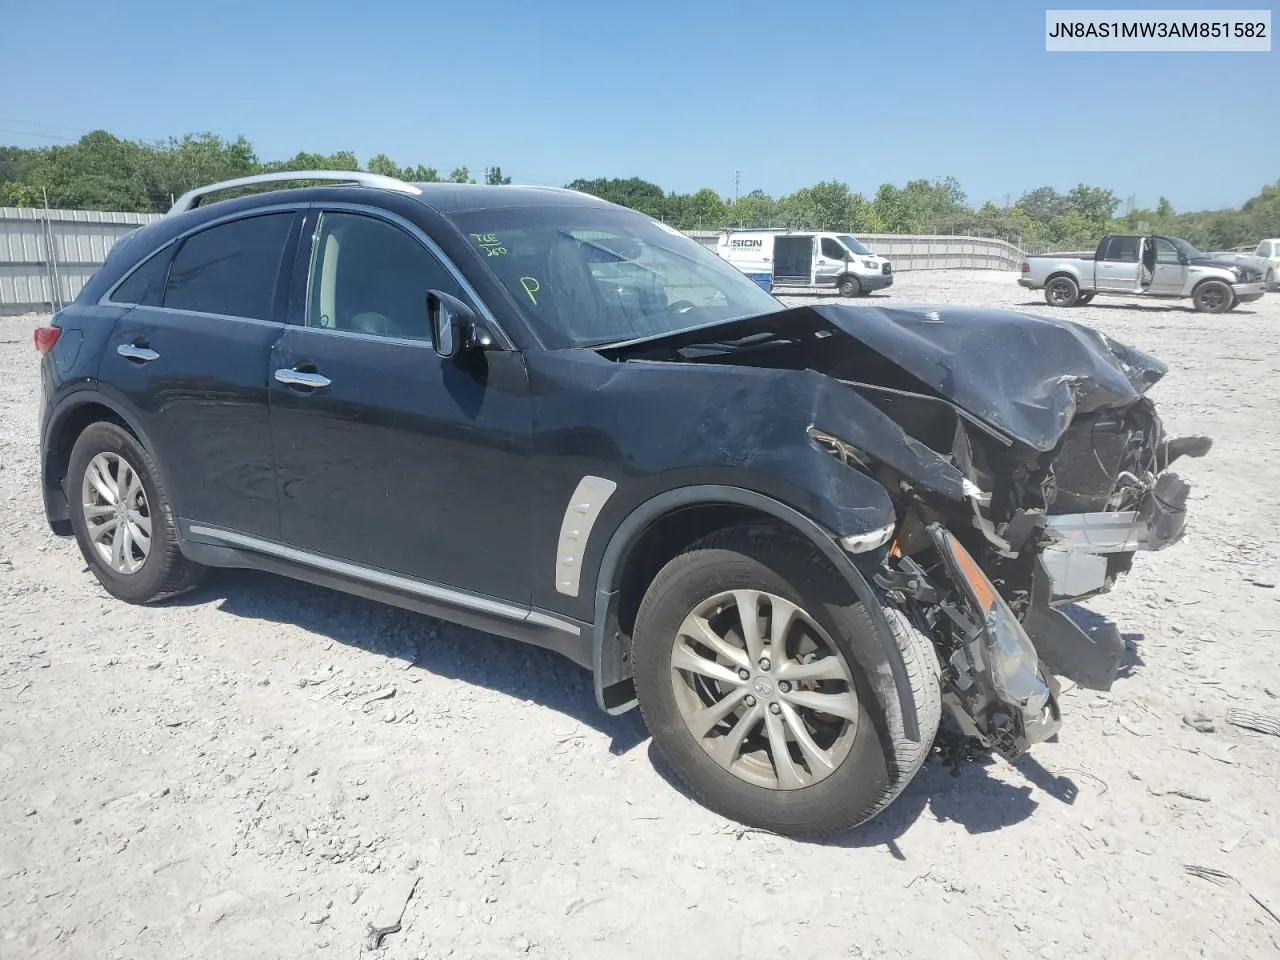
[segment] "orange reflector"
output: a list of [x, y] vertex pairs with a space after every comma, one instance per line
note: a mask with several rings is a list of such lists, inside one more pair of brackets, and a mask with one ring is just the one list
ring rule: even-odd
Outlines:
[[945, 535], [945, 542], [952, 555], [957, 570], [969, 587], [983, 614], [990, 612], [996, 606], [997, 596], [994, 587], [976, 562], [958, 540], [948, 531]]

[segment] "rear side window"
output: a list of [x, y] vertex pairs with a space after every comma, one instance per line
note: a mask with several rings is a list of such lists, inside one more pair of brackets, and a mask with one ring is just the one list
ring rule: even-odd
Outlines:
[[142, 263], [112, 294], [110, 298], [112, 302], [123, 304], [135, 304], [147, 306], [160, 306], [164, 295], [166, 278], [172, 254], [172, 249], [165, 249]]
[[823, 256], [829, 258], [839, 260], [844, 260], [846, 251], [833, 239], [829, 238], [822, 238], [821, 243], [821, 251]]
[[166, 308], [257, 319], [274, 319], [275, 294], [282, 258], [295, 214], [291, 212], [279, 212], [227, 222], [196, 233], [183, 242], [172, 262], [163, 302]]
[[1117, 236], [1111, 238], [1103, 259], [1111, 261], [1130, 262], [1138, 262], [1139, 256], [1140, 238], [1136, 236]]

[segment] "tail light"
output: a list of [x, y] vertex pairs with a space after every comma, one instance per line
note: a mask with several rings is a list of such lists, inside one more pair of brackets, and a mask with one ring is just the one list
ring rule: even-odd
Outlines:
[[1030, 272], [1030, 267], [1029, 262], [1025, 261], [1021, 263], [1021, 272], [1026, 273]]
[[60, 329], [55, 326], [45, 326], [36, 328], [33, 335], [34, 345], [38, 353], [42, 355], [48, 353], [58, 341], [60, 334]]

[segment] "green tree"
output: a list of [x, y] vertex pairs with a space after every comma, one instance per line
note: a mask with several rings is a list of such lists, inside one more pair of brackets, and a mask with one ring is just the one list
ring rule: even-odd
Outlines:
[[495, 166], [486, 169], [485, 176], [485, 183], [489, 185], [507, 185], [512, 182], [512, 178], [508, 176], [504, 177], [500, 166]]

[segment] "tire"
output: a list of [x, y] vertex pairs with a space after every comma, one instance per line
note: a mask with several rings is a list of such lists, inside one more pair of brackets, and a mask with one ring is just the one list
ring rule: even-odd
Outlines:
[[852, 298], [861, 296], [863, 293], [862, 287], [859, 280], [853, 276], [843, 276], [838, 283], [838, 289], [841, 296]]
[[[104, 588], [114, 597], [135, 604], [152, 603], [186, 591], [197, 585], [205, 569], [187, 560], [181, 553], [170, 506], [153, 459], [132, 434], [113, 422], [96, 422], [84, 429], [72, 448], [65, 485], [74, 535], [87, 564]], [[149, 524], [151, 531], [144, 550], [142, 534]], [[111, 509], [112, 504], [127, 500], [129, 508]], [[121, 529], [129, 530], [129, 537], [121, 537]], [[115, 526], [107, 530], [114, 518]]]
[[1076, 305], [1081, 296], [1078, 284], [1072, 277], [1063, 275], [1053, 277], [1045, 285], [1045, 298], [1047, 305], [1066, 308]]
[[1278, 287], [1276, 278], [1276, 274], [1274, 270], [1268, 270], [1264, 279], [1264, 288], [1266, 291], [1273, 292], [1277, 291]]
[[1196, 311], [1216, 314], [1223, 313], [1231, 309], [1235, 304], [1235, 296], [1230, 286], [1225, 282], [1218, 280], [1206, 280], [1197, 286], [1193, 292], [1193, 303]]
[[1091, 293], [1087, 293], [1085, 294], [1080, 294], [1076, 302], [1076, 306], [1083, 306], [1089, 304], [1094, 298], [1095, 294]]
[[[902, 730], [902, 705], [890, 672], [889, 654], [850, 585], [808, 543], [767, 528], [739, 527], [712, 533], [666, 564], [650, 585], [640, 607], [634, 632], [633, 661], [639, 706], [663, 758], [704, 805], [736, 821], [786, 835], [817, 836], [843, 832], [865, 822], [886, 808], [914, 777], [932, 749], [940, 717], [939, 665], [931, 642], [894, 606], [883, 606], [893, 636], [888, 639], [904, 663], [921, 737], [911, 741]], [[735, 602], [705, 620], [734, 658], [705, 645], [689, 646], [694, 613], [725, 598], [751, 597], [758, 593], [757, 616], [768, 609], [764, 636], [774, 629], [775, 612], [793, 603], [798, 609], [782, 636], [785, 654], [777, 655], [778, 643], [762, 646], [780, 662], [765, 667], [749, 664]], [[742, 695], [737, 707], [700, 737], [691, 730], [699, 711]], [[791, 697], [837, 697], [845, 718], [800, 705]], [[710, 680], [684, 668], [692, 649], [701, 670], [717, 658], [730, 680]], [[770, 745], [780, 729], [793, 778], [787, 784]], [[795, 735], [798, 721], [808, 733], [810, 747], [825, 749], [826, 768], [814, 763]], [[790, 671], [820, 666], [827, 679], [806, 681]], [[733, 659], [741, 670], [750, 665], [750, 679], [734, 679]], [[793, 658], [807, 647], [815, 658], [804, 664]], [[748, 724], [742, 748], [732, 747], [743, 724]], [[727, 749], [728, 763], [713, 758], [710, 749]], [[842, 669], [843, 679], [828, 679]]]

